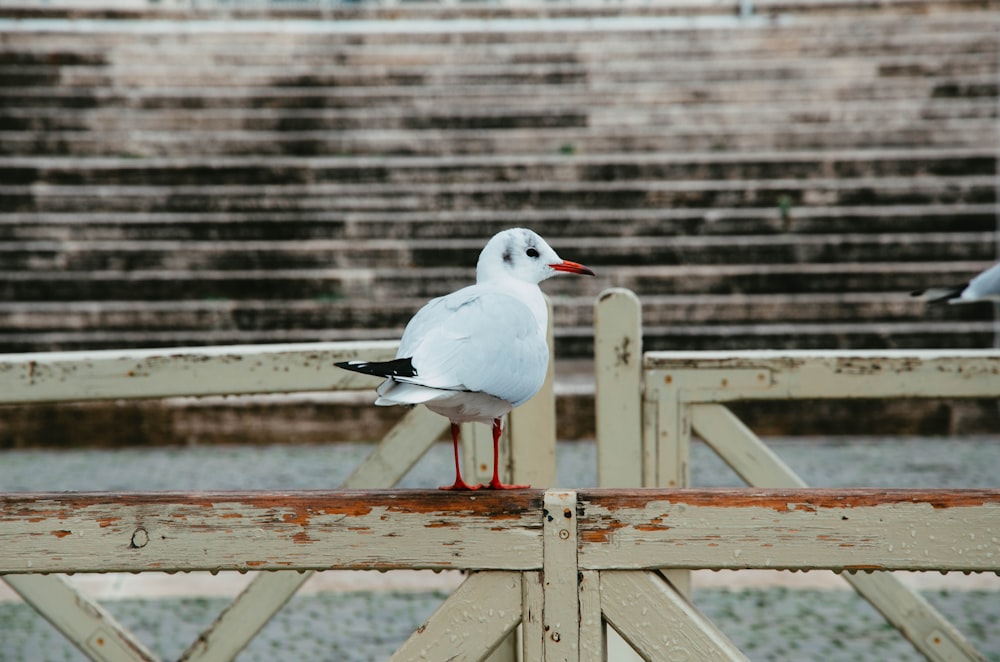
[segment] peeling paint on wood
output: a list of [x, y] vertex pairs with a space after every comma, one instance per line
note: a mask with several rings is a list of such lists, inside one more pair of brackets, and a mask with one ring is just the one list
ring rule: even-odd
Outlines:
[[612, 493], [582, 489], [579, 494], [585, 513], [581, 519], [581, 540], [580, 567], [591, 569], [634, 568], [761, 568], [854, 570], [889, 569], [931, 570], [944, 567], [968, 570], [989, 570], [1000, 562], [1000, 492], [993, 490], [777, 490], [743, 489], [739, 490], [619, 490]]
[[[747, 489], [684, 489], [580, 490], [575, 511], [571, 505], [546, 509], [541, 490], [464, 494], [420, 490], [318, 491], [279, 493], [23, 494], [0, 495], [0, 573], [223, 570], [451, 568], [505, 570], [543, 570], [543, 532], [547, 529], [561, 542], [575, 539], [580, 570], [667, 568], [766, 568], [854, 570], [888, 569], [985, 571], [1000, 569], [1000, 490]], [[554, 498], [566, 493], [550, 490]]]
[[394, 355], [397, 342], [350, 342], [144, 350], [118, 350], [0, 355], [0, 402], [13, 403], [146, 398], [264, 393], [277, 393], [362, 388], [377, 385], [377, 380], [333, 368], [335, 362], [363, 357], [370, 360], [388, 359]]

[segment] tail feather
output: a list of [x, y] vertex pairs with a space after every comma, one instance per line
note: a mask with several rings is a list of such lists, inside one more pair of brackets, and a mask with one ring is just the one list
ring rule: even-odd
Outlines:
[[911, 296], [927, 296], [926, 302], [930, 304], [937, 303], [947, 302], [960, 296], [963, 290], [967, 287], [968, 283], [953, 287], [931, 288], [924, 290], [918, 290], [911, 292]]
[[359, 373], [382, 377], [415, 377], [417, 372], [412, 363], [412, 358], [401, 358], [388, 361], [374, 362], [356, 360], [334, 363], [338, 367]]

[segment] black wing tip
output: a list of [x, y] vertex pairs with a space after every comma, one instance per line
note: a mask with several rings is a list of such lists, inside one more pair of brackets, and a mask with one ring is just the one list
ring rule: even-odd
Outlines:
[[911, 291], [911, 296], [916, 297], [927, 295], [931, 295], [926, 301], [927, 304], [947, 303], [954, 299], [960, 298], [961, 294], [968, 285], [967, 283], [950, 288], [931, 288]]
[[382, 377], [416, 377], [417, 372], [412, 363], [412, 358], [395, 359], [389, 361], [375, 362], [357, 360], [334, 363], [336, 367], [364, 374]]

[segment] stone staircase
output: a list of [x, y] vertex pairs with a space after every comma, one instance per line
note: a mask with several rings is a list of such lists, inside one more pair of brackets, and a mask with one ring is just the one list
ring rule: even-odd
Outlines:
[[907, 292], [941, 281], [960, 281], [997, 260], [997, 173], [1000, 0], [949, 2], [944, 0], [757, 2], [758, 13], [741, 20], [729, 4], [706, 0], [611, 8], [585, 6], [456, 6], [228, 11], [178, 10], [135, 2], [111, 9], [27, 2], [0, 8], [0, 352], [396, 337], [423, 301], [472, 281], [477, 252], [492, 233], [515, 224], [533, 227], [565, 256], [596, 268], [596, 279], [553, 279], [544, 288], [554, 299], [558, 357], [584, 359], [592, 353], [592, 305], [606, 286], [627, 286], [642, 297], [647, 349], [988, 347], [995, 341], [992, 306], [927, 307]]

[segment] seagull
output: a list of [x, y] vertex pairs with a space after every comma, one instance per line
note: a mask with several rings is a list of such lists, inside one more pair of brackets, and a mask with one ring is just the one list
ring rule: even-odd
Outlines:
[[951, 304], [958, 304], [982, 301], [989, 301], [1000, 302], [1000, 262], [966, 282], [953, 287], [931, 288], [912, 292], [911, 296], [928, 295], [927, 303], [947, 302]]
[[[453, 484], [439, 488], [444, 490], [517, 489], [528, 485], [505, 485], [500, 480], [497, 466], [503, 415], [530, 399], [542, 386], [547, 373], [549, 354], [547, 342], [547, 306], [538, 283], [560, 273], [595, 275], [589, 267], [563, 259], [536, 233], [526, 228], [512, 228], [494, 235], [482, 250], [476, 268], [476, 283], [426, 303], [405, 326], [395, 359], [381, 362], [353, 361], [335, 363], [340, 368], [386, 378], [377, 388], [376, 406], [421, 404], [450, 420], [456, 478]], [[492, 425], [494, 465], [492, 481], [484, 485], [471, 486], [462, 479], [459, 461], [459, 425], [464, 422], [477, 422]]]

